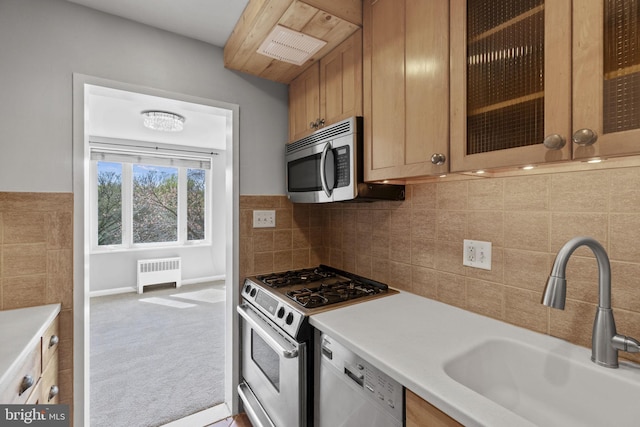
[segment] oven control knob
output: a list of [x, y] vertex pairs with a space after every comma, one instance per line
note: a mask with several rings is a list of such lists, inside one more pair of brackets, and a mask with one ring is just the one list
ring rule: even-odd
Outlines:
[[287, 325], [291, 325], [293, 323], [294, 317], [292, 313], [289, 313], [286, 318], [285, 321]]
[[245, 293], [248, 293], [246, 294], [250, 293], [250, 292], [252, 289], [251, 285], [247, 285], [245, 288]]
[[251, 297], [255, 297], [255, 296], [257, 292], [258, 291], [254, 288], [250, 290], [250, 295]]
[[279, 318], [283, 318], [284, 314], [285, 314], [285, 310], [284, 307], [280, 307], [277, 313], [277, 317]]

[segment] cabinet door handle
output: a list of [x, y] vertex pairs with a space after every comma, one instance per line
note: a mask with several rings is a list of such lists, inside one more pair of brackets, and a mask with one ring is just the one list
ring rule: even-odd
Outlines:
[[584, 128], [577, 131], [573, 134], [572, 139], [573, 143], [583, 146], [589, 146], [593, 144], [597, 141], [598, 137], [596, 132], [588, 128]]
[[58, 344], [59, 340], [59, 337], [55, 334], [51, 336], [48, 347], [51, 348], [57, 344]]
[[18, 395], [20, 396], [31, 387], [32, 387], [35, 382], [33, 377], [30, 375], [25, 375], [22, 381], [20, 386]]
[[446, 157], [444, 154], [440, 153], [434, 153], [431, 157], [431, 163], [435, 165], [443, 165], [446, 161]]
[[50, 389], [48, 397], [48, 401], [50, 401], [56, 396], [59, 394], [59, 387], [56, 385], [52, 385]]
[[559, 150], [563, 148], [566, 144], [566, 139], [558, 134], [552, 134], [545, 137], [543, 143], [546, 148], [552, 150]]

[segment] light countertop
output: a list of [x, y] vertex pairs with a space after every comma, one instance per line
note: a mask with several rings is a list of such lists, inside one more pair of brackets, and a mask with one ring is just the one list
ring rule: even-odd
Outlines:
[[[446, 374], [444, 367], [447, 362], [490, 339], [518, 341], [532, 348], [560, 355], [584, 366], [593, 367], [590, 350], [547, 335], [538, 333], [406, 292], [327, 311], [311, 316], [310, 321], [311, 325], [332, 337], [450, 416], [466, 426], [486, 426], [497, 427], [532, 426], [532, 423], [457, 382]], [[609, 370], [613, 375], [631, 375], [634, 381], [640, 381], [640, 372], [620, 372], [624, 369], [596, 368]]]
[[0, 356], [0, 385], [4, 384], [8, 379], [12, 378], [29, 351], [33, 348], [60, 311], [60, 303], [10, 310], [0, 311]]

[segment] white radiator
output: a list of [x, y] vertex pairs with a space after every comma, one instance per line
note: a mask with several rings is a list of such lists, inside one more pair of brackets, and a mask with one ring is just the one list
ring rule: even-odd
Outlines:
[[176, 257], [172, 258], [152, 259], [137, 260], [137, 293], [142, 295], [144, 286], [154, 284], [168, 283], [175, 282], [177, 288], [181, 286], [181, 257]]

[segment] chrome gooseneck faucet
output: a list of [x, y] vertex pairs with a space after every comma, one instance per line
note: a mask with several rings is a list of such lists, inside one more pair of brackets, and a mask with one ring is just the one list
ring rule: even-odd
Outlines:
[[592, 361], [599, 365], [611, 368], [618, 368], [618, 350], [635, 353], [640, 351], [640, 342], [632, 338], [617, 333], [611, 303], [611, 270], [608, 256], [601, 244], [591, 237], [576, 237], [567, 242], [558, 252], [547, 283], [542, 300], [543, 305], [558, 309], [564, 309], [566, 297], [566, 266], [570, 257], [577, 248], [584, 245], [591, 249], [597, 260], [599, 271], [599, 302], [596, 313], [592, 335]]

